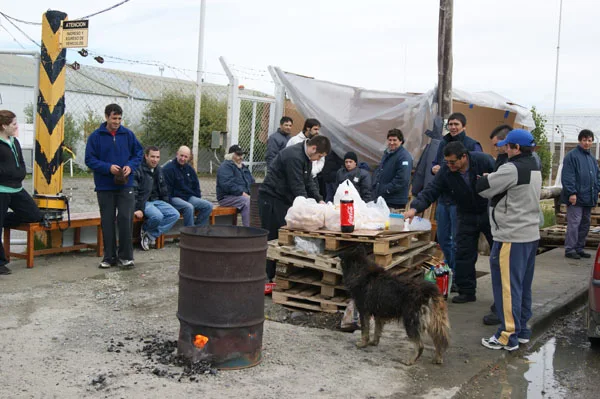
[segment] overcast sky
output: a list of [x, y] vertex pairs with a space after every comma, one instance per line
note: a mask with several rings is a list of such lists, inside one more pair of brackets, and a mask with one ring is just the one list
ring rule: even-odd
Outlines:
[[[206, 81], [218, 83], [226, 82], [218, 57], [223, 56], [239, 71], [240, 82], [247, 87], [270, 91], [268, 65], [280, 66], [284, 70], [344, 84], [378, 90], [422, 92], [432, 89], [437, 82], [437, 36], [439, 1], [435, 0], [294, 0], [206, 0], [206, 14], [204, 67]], [[559, 12], [559, 0], [454, 0], [454, 86], [469, 91], [492, 90], [520, 104], [551, 111], [553, 99]], [[122, 6], [91, 18], [88, 49], [99, 54], [141, 61], [157, 61], [179, 69], [165, 69], [165, 76], [194, 79], [198, 53], [199, 0], [132, 0]], [[557, 109], [564, 110], [577, 108], [600, 109], [600, 53], [597, 48], [600, 36], [600, 2], [593, 0], [567, 0], [563, 5]], [[120, 0], [99, 0], [92, 2], [76, 0], [36, 0], [14, 1], [3, 0], [0, 10], [11, 17], [39, 22], [47, 7], [65, 12], [73, 19], [107, 8]], [[34, 45], [0, 15], [0, 49], [35, 49]], [[158, 67], [135, 64], [111, 63], [107, 57], [106, 67], [159, 74]], [[41, 37], [41, 27], [16, 24], [38, 42]], [[68, 51], [68, 62], [98, 64], [89, 57], [84, 59], [74, 51]]]

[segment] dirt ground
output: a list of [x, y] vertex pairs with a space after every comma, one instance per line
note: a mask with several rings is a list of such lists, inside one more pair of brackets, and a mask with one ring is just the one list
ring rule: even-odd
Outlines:
[[[0, 397], [23, 398], [155, 398], [192, 396], [210, 398], [236, 397], [259, 398], [327, 398], [450, 397], [457, 389], [447, 390], [433, 389], [432, 379], [439, 370], [431, 367], [432, 347], [428, 340], [422, 362], [410, 368], [401, 363], [412, 350], [401, 329], [392, 326], [385, 331], [380, 346], [359, 350], [354, 347], [360, 333], [349, 334], [335, 331], [341, 315], [287, 310], [266, 300], [262, 361], [259, 366], [237, 371], [221, 371], [182, 378], [183, 368], [148, 359], [142, 348], [151, 341], [172, 341], [177, 339], [180, 321], [176, 318], [178, 289], [179, 249], [176, 242], [161, 250], [135, 251], [136, 269], [126, 271], [115, 268], [106, 271], [97, 268], [98, 260], [92, 253], [51, 256], [37, 259], [34, 269], [26, 269], [23, 260], [11, 263], [12, 275], [0, 277], [0, 376]], [[89, 180], [74, 179], [65, 181], [65, 191], [75, 193], [72, 203], [72, 212], [95, 211], [95, 198]]]

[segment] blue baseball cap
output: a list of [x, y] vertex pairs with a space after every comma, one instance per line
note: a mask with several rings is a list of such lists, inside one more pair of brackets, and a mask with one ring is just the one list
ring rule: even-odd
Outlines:
[[504, 140], [497, 142], [496, 146], [500, 147], [509, 144], [517, 144], [521, 146], [534, 147], [535, 143], [533, 135], [529, 132], [523, 129], [515, 129], [510, 131]]

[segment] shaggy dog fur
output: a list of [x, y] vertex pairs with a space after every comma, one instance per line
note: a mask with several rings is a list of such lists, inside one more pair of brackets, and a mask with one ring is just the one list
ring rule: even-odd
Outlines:
[[[368, 345], [378, 346], [384, 324], [389, 321], [402, 319], [408, 337], [415, 344], [415, 355], [405, 363], [409, 365], [414, 364], [422, 354], [424, 346], [420, 335], [426, 331], [432, 339], [435, 347], [435, 355], [432, 362], [440, 365], [443, 361], [443, 355], [449, 344], [450, 323], [448, 319], [446, 302], [440, 293], [436, 285], [421, 279], [411, 279], [392, 275], [377, 265], [368, 257], [364, 248], [360, 247], [341, 255], [344, 283], [350, 294], [360, 314], [361, 328], [361, 340], [357, 343], [357, 347], [362, 348]], [[373, 338], [369, 340], [371, 315], [375, 321], [375, 328]]]

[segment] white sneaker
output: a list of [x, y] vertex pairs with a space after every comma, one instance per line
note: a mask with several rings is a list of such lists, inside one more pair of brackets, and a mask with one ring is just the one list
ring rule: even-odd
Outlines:
[[488, 339], [482, 338], [481, 342], [484, 347], [495, 350], [502, 349], [509, 351], [514, 351], [518, 349], [519, 349], [519, 345], [511, 346], [501, 344], [494, 335]]
[[133, 268], [134, 266], [134, 261], [132, 260], [120, 260], [120, 266], [123, 268]]
[[144, 251], [148, 251], [150, 248], [151, 239], [150, 238], [148, 234], [144, 232], [141, 236], [141, 240], [140, 243], [141, 247]]
[[530, 339], [524, 338], [518, 338], [518, 342], [521, 344], [526, 344], [530, 342]]
[[101, 261], [98, 267], [103, 269], [107, 269], [112, 267], [113, 265], [109, 262], [105, 261]]

